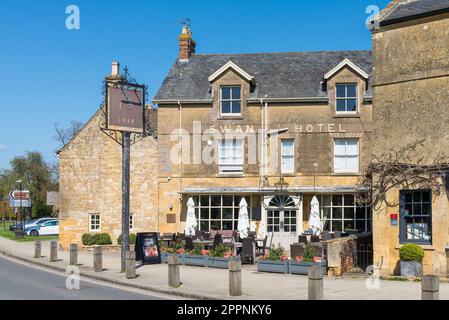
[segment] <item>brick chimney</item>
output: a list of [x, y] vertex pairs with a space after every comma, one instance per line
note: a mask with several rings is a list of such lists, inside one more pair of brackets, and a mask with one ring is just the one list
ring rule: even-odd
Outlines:
[[183, 26], [181, 35], [179, 37], [179, 59], [182, 60], [188, 60], [195, 52], [196, 43], [195, 42], [192, 37], [192, 33], [190, 30], [189, 26], [184, 25], [186, 26]]

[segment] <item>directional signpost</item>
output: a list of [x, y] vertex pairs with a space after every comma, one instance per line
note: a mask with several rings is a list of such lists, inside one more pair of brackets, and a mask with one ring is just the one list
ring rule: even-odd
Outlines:
[[[11, 207], [16, 209], [16, 213], [18, 209], [21, 214], [20, 221], [21, 219], [20, 228], [16, 217], [16, 236], [25, 236], [25, 231], [24, 229], [26, 220], [25, 215], [25, 211], [21, 208], [30, 208], [32, 205], [32, 203], [30, 195], [30, 191], [26, 190], [12, 190], [9, 195], [9, 202]], [[21, 187], [21, 180], [20, 185]]]

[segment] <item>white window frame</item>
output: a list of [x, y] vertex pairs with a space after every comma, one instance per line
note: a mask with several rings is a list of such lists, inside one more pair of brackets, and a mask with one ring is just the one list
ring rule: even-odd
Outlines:
[[[88, 226], [89, 228], [89, 232], [100, 232], [101, 230], [101, 214], [97, 213], [90, 213], [89, 216]], [[97, 229], [93, 229], [92, 227], [93, 219], [94, 216], [99, 216], [97, 217], [99, 218], [94, 220], [98, 220], [98, 227]]]
[[[359, 89], [357, 83], [336, 83], [335, 86], [335, 110], [336, 114], [349, 114], [353, 115], [358, 114], [359, 108], [359, 104], [358, 93]], [[346, 101], [350, 99], [355, 99], [356, 101], [356, 110], [354, 111], [347, 111], [347, 101], [346, 104], [346, 111], [338, 111], [338, 100], [344, 100]], [[345, 86], [345, 97], [338, 97], [337, 86], [339, 86], [340, 85]], [[356, 94], [355, 92], [355, 97], [349, 97], [348, 94], [348, 90], [347, 86], [348, 86], [351, 85], [355, 86]]]
[[[334, 156], [333, 161], [334, 173], [337, 174], [359, 174], [360, 172], [360, 140], [356, 138], [337, 138], [339, 139], [334, 139]], [[347, 150], [347, 142], [350, 141], [356, 141], [357, 143], [357, 155], [348, 155]], [[337, 155], [336, 152], [336, 147], [337, 141], [345, 141], [345, 154], [343, 155]], [[347, 159], [350, 158], [357, 158], [357, 169], [355, 170], [349, 170], [348, 167], [347, 163], [348, 165]], [[344, 158], [345, 160], [345, 170], [337, 170], [336, 167], [336, 158]]]
[[[241, 116], [242, 114], [242, 87], [239, 85], [223, 85], [225, 86], [220, 86], [220, 116], [223, 117], [232, 117]], [[223, 113], [223, 109], [222, 105], [223, 101], [230, 102], [231, 104], [231, 112], [232, 110], [232, 103], [235, 102], [240, 102], [240, 113]], [[230, 99], [223, 100], [222, 93], [223, 88], [231, 88], [231, 95]], [[240, 88], [240, 99], [233, 99], [232, 94], [232, 88]]]
[[[242, 139], [222, 139], [224, 140], [220, 140], [219, 144], [218, 153], [218, 160], [219, 174], [229, 174], [242, 175], [243, 173], [244, 161], [245, 158], [244, 153], [244, 140]], [[222, 144], [227, 141], [233, 141], [240, 142], [241, 144], [241, 156], [242, 154], [241, 164], [235, 163], [222, 163]]]
[[[281, 142], [281, 172], [287, 174], [293, 174], [295, 171], [295, 139], [282, 139]], [[293, 142], [292, 146], [293, 148], [292, 154], [285, 155], [284, 153], [285, 149], [284, 142], [289, 141]], [[292, 170], [287, 170], [286, 166], [285, 165], [284, 158], [287, 158], [285, 157], [292, 158], [293, 160], [293, 167], [290, 169]]]

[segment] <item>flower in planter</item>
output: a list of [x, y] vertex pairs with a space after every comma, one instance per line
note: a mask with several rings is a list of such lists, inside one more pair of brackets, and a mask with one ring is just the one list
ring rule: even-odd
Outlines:
[[313, 261], [314, 263], [318, 263], [322, 262], [322, 258], [318, 256], [314, 256], [316, 257], [313, 257]]
[[289, 257], [284, 255], [280, 257], [280, 261], [285, 261], [289, 260]]
[[224, 256], [225, 259], [229, 259], [235, 256], [235, 254], [231, 251], [229, 251], [225, 253]]
[[201, 250], [201, 255], [204, 256], [208, 256], [210, 254], [210, 250]]
[[182, 248], [178, 250], [177, 253], [180, 254], [185, 254], [185, 250]]
[[297, 256], [295, 259], [296, 262], [303, 262], [304, 260], [303, 256]]

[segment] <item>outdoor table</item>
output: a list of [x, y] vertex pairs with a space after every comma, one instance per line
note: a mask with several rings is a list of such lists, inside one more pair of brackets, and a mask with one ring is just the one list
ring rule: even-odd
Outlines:
[[201, 244], [199, 245], [204, 245], [205, 249], [209, 248], [213, 246], [213, 241], [211, 240], [194, 240], [193, 243], [194, 245]]

